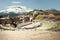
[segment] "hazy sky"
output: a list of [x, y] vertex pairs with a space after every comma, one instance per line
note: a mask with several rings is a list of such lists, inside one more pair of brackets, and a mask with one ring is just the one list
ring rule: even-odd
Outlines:
[[60, 0], [0, 0], [0, 10], [5, 8], [9, 6], [15, 6], [20, 5], [33, 9], [45, 9], [54, 8], [60, 10]]

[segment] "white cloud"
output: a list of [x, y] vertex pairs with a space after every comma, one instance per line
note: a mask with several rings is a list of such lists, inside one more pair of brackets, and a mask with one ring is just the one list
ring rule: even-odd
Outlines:
[[14, 1], [10, 3], [14, 4], [21, 4], [21, 2], [19, 1]]
[[5, 8], [13, 8], [17, 6], [15, 6], [8, 6]]

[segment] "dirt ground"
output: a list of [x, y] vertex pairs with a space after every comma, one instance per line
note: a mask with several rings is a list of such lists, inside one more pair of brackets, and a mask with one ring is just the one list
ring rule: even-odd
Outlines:
[[22, 30], [18, 31], [0, 31], [0, 40], [60, 40], [60, 32], [47, 31], [43, 31], [35, 30]]

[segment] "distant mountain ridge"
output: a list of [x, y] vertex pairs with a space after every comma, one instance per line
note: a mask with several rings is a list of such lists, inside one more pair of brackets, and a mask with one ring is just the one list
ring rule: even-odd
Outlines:
[[34, 9], [34, 10], [29, 12], [30, 16], [31, 15], [35, 14], [36, 11], [36, 14], [39, 14], [44, 15], [42, 14], [48, 15], [49, 14], [60, 15], [60, 11], [55, 9], [54, 9], [42, 10]]

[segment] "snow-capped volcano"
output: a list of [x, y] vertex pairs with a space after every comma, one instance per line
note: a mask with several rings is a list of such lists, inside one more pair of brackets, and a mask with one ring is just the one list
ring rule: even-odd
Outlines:
[[3, 10], [0, 10], [0, 15], [5, 16], [9, 16], [7, 15], [12, 16], [13, 16], [21, 14], [26, 13], [30, 11], [32, 11], [32, 10], [26, 7], [22, 6], [17, 6], [19, 7], [15, 6], [10, 6], [5, 9]]
[[13, 7], [9, 7], [4, 10], [0, 10], [0, 14], [1, 12], [6, 13], [12, 12], [17, 13], [19, 13], [28, 12], [32, 10], [25, 7], [21, 6], [20, 7], [12, 6]]

